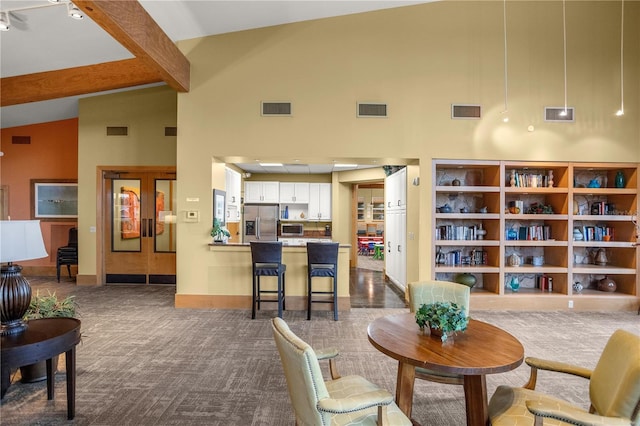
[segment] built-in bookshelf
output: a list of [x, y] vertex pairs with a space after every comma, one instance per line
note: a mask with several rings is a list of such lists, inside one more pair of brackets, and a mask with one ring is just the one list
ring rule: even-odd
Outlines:
[[[531, 303], [542, 308], [570, 308], [575, 302], [582, 309], [637, 308], [640, 294], [640, 280], [638, 270], [640, 255], [637, 218], [640, 203], [638, 188], [639, 165], [635, 163], [588, 163], [433, 160], [433, 246], [432, 275], [435, 279], [454, 280], [456, 275], [463, 272], [473, 273], [477, 281], [471, 292], [481, 303], [494, 304], [494, 295], [514, 307], [531, 307]], [[617, 283], [615, 292], [598, 291], [598, 282], [607, 276]], [[515, 293], [508, 284], [515, 279], [520, 285]]]

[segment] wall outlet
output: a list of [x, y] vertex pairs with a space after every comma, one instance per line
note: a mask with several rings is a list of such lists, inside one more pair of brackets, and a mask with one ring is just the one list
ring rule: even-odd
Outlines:
[[572, 309], [574, 307], [573, 300], [569, 300], [568, 303], [568, 308]]

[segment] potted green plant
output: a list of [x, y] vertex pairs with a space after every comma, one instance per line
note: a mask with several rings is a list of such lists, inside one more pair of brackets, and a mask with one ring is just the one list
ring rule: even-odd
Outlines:
[[213, 226], [211, 231], [211, 235], [214, 239], [214, 243], [219, 242], [225, 243], [228, 239], [230, 237], [230, 233], [225, 227], [221, 225], [220, 220], [214, 217]]
[[[65, 317], [75, 317], [77, 308], [77, 304], [75, 296], [71, 295], [61, 299], [57, 297], [55, 292], [48, 291], [48, 295], [40, 295], [38, 290], [32, 298], [28, 309], [23, 318], [25, 320], [31, 320], [44, 318]], [[21, 373], [21, 380], [28, 383], [40, 381], [46, 379], [46, 360], [38, 363], [20, 367]], [[57, 365], [58, 358], [56, 355], [53, 359], [54, 372]]]
[[431, 335], [439, 336], [444, 343], [450, 334], [454, 334], [460, 331], [466, 330], [468, 323], [468, 319], [464, 308], [452, 302], [436, 302], [434, 303], [421, 305], [415, 314], [416, 322], [422, 330], [427, 325], [431, 331]]

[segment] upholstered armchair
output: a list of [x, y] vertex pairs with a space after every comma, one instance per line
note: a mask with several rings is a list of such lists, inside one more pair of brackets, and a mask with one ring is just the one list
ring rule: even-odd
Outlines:
[[[272, 324], [275, 341], [283, 366], [290, 398], [292, 403], [297, 425], [342, 425], [346, 424], [359, 425], [411, 425], [411, 421], [402, 413], [393, 401], [393, 396], [386, 390], [382, 389], [360, 376], [352, 375], [324, 381], [318, 358], [333, 360], [338, 351], [332, 350], [324, 352], [314, 350], [291, 331], [286, 322], [279, 318], [272, 318]], [[332, 375], [334, 375], [335, 364], [333, 362]]]
[[[532, 425], [579, 425], [584, 426], [605, 425], [609, 426], [622, 425], [640, 425], [640, 337], [623, 330], [617, 330], [609, 339], [594, 369], [592, 370], [564, 363], [533, 358], [526, 358], [525, 362], [531, 367], [531, 376], [524, 388], [515, 388], [507, 386], [499, 386], [489, 402], [489, 414], [493, 426]], [[589, 392], [591, 405], [589, 411], [572, 405], [560, 399], [535, 391], [538, 370], [543, 370], [574, 375], [589, 380]]]
[[[450, 302], [455, 303], [459, 306], [464, 307], [467, 317], [469, 313], [470, 288], [468, 286], [451, 282], [433, 280], [435, 281], [425, 281], [410, 283], [408, 285], [407, 291], [409, 299], [409, 307], [411, 312], [416, 312], [422, 304], [428, 304], [436, 302]], [[415, 377], [421, 379], [441, 383], [463, 385], [463, 376], [461, 375], [438, 372], [420, 367], [416, 367], [415, 372]]]

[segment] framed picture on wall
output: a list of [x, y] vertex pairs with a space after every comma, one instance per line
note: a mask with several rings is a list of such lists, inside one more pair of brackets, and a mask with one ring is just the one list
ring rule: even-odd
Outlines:
[[32, 219], [39, 219], [44, 221], [51, 220], [75, 220], [78, 216], [78, 185], [76, 180], [36, 179], [31, 179], [31, 213]]
[[226, 192], [221, 190], [213, 189], [213, 215], [214, 219], [218, 219], [220, 226], [226, 226], [225, 216]]

